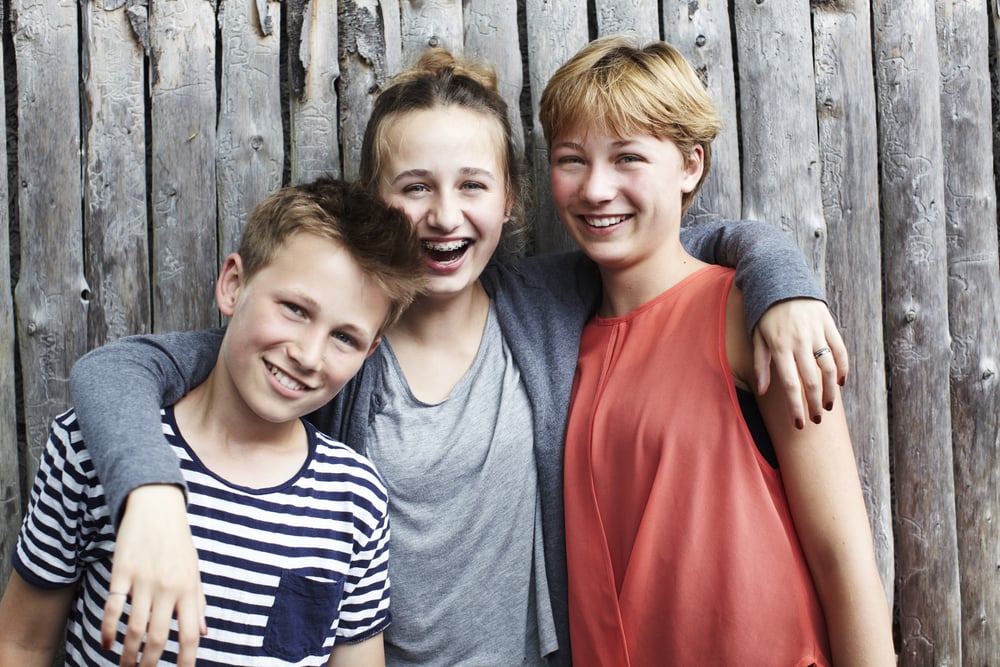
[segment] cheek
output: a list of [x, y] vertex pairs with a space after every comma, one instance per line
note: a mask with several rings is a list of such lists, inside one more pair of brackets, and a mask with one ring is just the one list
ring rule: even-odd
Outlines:
[[574, 178], [564, 173], [557, 171], [552, 171], [550, 179], [551, 196], [557, 208], [564, 207], [571, 199], [573, 194], [576, 190]]

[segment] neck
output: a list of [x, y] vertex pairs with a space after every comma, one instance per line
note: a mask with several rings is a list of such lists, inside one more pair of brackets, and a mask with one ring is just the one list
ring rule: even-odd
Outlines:
[[649, 302], [707, 264], [689, 255], [683, 248], [678, 240], [676, 244], [672, 244], [638, 262], [624, 266], [599, 266], [603, 287], [603, 295], [599, 314], [603, 317], [621, 317]]
[[175, 416], [182, 435], [189, 446], [210, 470], [232, 483], [254, 488], [274, 486], [288, 480], [301, 466], [308, 451], [305, 428], [299, 419], [283, 422], [271, 422], [258, 417], [234, 393], [222, 377], [217, 364], [207, 380], [184, 396], [175, 406]]
[[442, 348], [474, 337], [477, 347], [488, 312], [490, 300], [481, 284], [477, 282], [471, 287], [456, 295], [443, 296], [425, 295], [418, 298], [406, 311], [395, 326], [387, 332], [386, 337], [395, 348], [407, 342]]

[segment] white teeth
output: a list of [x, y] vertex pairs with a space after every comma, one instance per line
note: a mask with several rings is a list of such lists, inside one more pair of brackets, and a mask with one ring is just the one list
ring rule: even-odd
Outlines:
[[443, 242], [421, 241], [424, 248], [435, 251], [447, 252], [461, 249], [465, 247], [469, 244], [469, 240], [456, 240]]
[[622, 222], [629, 216], [625, 215], [609, 217], [592, 217], [582, 216], [587, 225], [598, 228], [605, 228]]
[[271, 373], [283, 387], [296, 391], [301, 391], [308, 388], [304, 385], [297, 382], [272, 365], [266, 364]]

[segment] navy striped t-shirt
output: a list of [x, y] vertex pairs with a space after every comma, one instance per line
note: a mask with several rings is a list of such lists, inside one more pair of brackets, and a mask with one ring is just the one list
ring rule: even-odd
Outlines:
[[[178, 433], [171, 407], [163, 411], [163, 431], [179, 457], [188, 488], [188, 516], [198, 553], [207, 603], [208, 634], [199, 640], [198, 665], [325, 665], [335, 642], [360, 642], [384, 630], [390, 622], [387, 564], [389, 535], [386, 489], [369, 461], [317, 431], [306, 421], [310, 452], [300, 472], [282, 485], [265, 489], [251, 489], [232, 485], [206, 469]], [[15, 551], [14, 566], [27, 583], [49, 589], [80, 583], [70, 615], [67, 636], [67, 665], [118, 665], [128, 615], [119, 622], [115, 648], [109, 652], [100, 649], [100, 627], [110, 574], [115, 535], [102, 490], [72, 409], [54, 420]], [[177, 628], [174, 620], [162, 661], [176, 663]]]

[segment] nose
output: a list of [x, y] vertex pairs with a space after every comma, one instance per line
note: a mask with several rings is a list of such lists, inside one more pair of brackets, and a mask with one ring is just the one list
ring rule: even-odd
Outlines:
[[443, 234], [447, 234], [455, 230], [462, 224], [463, 214], [461, 206], [456, 195], [446, 191], [438, 195], [428, 214], [427, 219], [430, 226]]
[[288, 347], [288, 356], [304, 371], [316, 371], [321, 367], [328, 339], [327, 333], [317, 327], [305, 327]]
[[612, 176], [601, 164], [590, 164], [580, 182], [579, 195], [583, 201], [594, 205], [612, 200], [615, 195], [615, 188]]

